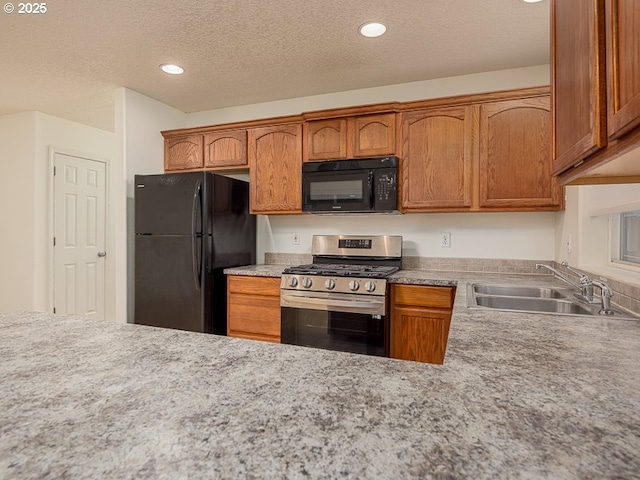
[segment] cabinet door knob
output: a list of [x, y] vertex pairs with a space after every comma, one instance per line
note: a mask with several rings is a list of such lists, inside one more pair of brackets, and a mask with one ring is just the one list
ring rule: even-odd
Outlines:
[[107, 255], [105, 251], [101, 251], [97, 253], [98, 257], [105, 257]]

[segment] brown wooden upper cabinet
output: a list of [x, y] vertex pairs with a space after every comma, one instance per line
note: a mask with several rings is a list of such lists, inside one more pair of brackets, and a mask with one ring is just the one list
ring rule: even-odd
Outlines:
[[[551, 0], [552, 38], [552, 97], [554, 157], [553, 174], [560, 174], [564, 184], [620, 155], [640, 146], [640, 3], [636, 0]], [[614, 170], [616, 176], [624, 177], [628, 172]]]
[[552, 77], [554, 152], [554, 173], [558, 173], [574, 165], [606, 144], [605, 54], [603, 30], [604, 10], [604, 0], [552, 0]]
[[405, 113], [402, 122], [403, 156], [401, 175], [402, 180], [401, 203], [403, 210], [425, 211], [450, 208], [462, 209], [471, 207], [471, 183], [473, 138], [472, 106], [458, 106], [446, 108], [432, 108]]
[[190, 134], [165, 139], [164, 156], [164, 161], [165, 171], [176, 171], [202, 168], [204, 164], [203, 149], [203, 135], [199, 134]]
[[250, 180], [250, 209], [252, 213], [261, 214], [300, 213], [302, 206], [302, 187], [301, 183], [302, 167], [302, 124], [288, 124], [282, 125], [248, 129], [248, 149]]
[[306, 140], [305, 161], [333, 160], [360, 157], [392, 155], [396, 154], [396, 113], [386, 113], [382, 114], [362, 115], [357, 116], [306, 121], [304, 128]]
[[206, 168], [227, 167], [245, 167], [248, 165], [247, 156], [247, 132], [245, 128], [240, 130], [218, 131], [204, 134], [204, 163]]
[[503, 210], [545, 207], [558, 210], [562, 205], [562, 191], [556, 179], [551, 173], [552, 166], [551, 153], [551, 117], [549, 96], [536, 97], [493, 102], [480, 105], [479, 141], [479, 208], [499, 208]]
[[336, 159], [347, 159], [347, 119], [344, 118], [319, 120], [306, 122], [304, 125], [305, 135], [307, 139], [307, 146], [305, 160], [314, 161]]
[[607, 68], [608, 104], [608, 130], [609, 138], [614, 139], [636, 127], [640, 126], [640, 30], [640, 3], [636, 0], [607, 0], [605, 11], [606, 22], [605, 28]]
[[529, 90], [519, 97], [517, 92], [501, 92], [485, 98], [490, 101], [483, 102], [483, 96], [450, 99], [451, 103], [467, 100], [468, 103], [446, 107], [440, 106], [411, 111], [403, 113], [402, 128], [403, 144], [401, 186], [401, 210], [409, 212], [498, 210], [502, 211], [557, 210], [563, 207], [562, 189], [551, 175], [551, 116], [548, 89], [538, 88]]

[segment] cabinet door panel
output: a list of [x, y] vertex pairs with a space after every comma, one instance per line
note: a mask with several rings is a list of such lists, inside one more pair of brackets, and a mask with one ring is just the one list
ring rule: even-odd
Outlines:
[[199, 134], [194, 134], [165, 139], [165, 170], [170, 171], [203, 168], [203, 136]]
[[392, 320], [390, 332], [390, 356], [393, 358], [439, 364], [443, 364], [450, 326], [451, 312], [444, 312], [418, 308], [394, 307], [392, 314]]
[[604, 0], [552, 0], [552, 87], [554, 118], [553, 132], [554, 136], [554, 173], [559, 173], [571, 167], [592, 153], [606, 145], [605, 45], [602, 33], [604, 26]]
[[307, 153], [307, 160], [319, 160], [342, 159], [347, 158], [347, 120], [343, 118], [341, 119], [333, 119], [314, 121], [306, 123]]
[[471, 170], [473, 135], [472, 130], [472, 107], [452, 107], [450, 108], [438, 108], [404, 114], [403, 122], [402, 201], [402, 208], [406, 210], [425, 210], [443, 208], [469, 207], [471, 203]]
[[234, 130], [236, 131], [218, 132], [213, 132], [205, 135], [204, 142], [205, 167], [247, 166], [247, 135], [245, 130]]
[[353, 118], [354, 141], [353, 148], [353, 155], [356, 157], [377, 156], [390, 155], [395, 154], [396, 124], [396, 113], [386, 114], [361, 116]]
[[301, 183], [302, 147], [302, 126], [297, 124], [272, 127], [256, 128], [249, 130], [248, 151], [250, 170], [251, 213], [295, 213], [301, 211], [302, 203]]
[[606, 7], [607, 74], [608, 96], [608, 132], [611, 139], [616, 138], [634, 128], [640, 124], [640, 34], [640, 2], [636, 0], [607, 0]]
[[280, 304], [279, 297], [236, 294], [230, 294], [228, 308], [228, 334], [233, 337], [235, 333], [243, 333], [248, 335], [274, 337], [279, 339], [280, 335]]
[[480, 207], [501, 207], [505, 208], [538, 207], [560, 205], [560, 191], [556, 179], [551, 176], [552, 165], [550, 155], [551, 117], [548, 97], [532, 98], [490, 103], [481, 106], [480, 127]]

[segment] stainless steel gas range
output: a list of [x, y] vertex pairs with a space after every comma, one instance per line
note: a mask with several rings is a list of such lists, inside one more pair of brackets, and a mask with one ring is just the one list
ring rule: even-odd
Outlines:
[[329, 236], [314, 236], [312, 242], [313, 263], [286, 268], [281, 279], [281, 343], [382, 356], [388, 356], [389, 347], [388, 302], [388, 292], [387, 277], [399, 270], [401, 262], [402, 236], [361, 236], [333, 235]]

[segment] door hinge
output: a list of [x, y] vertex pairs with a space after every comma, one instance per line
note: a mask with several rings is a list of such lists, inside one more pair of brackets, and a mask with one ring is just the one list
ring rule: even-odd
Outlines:
[[53, 168], [53, 174], [55, 177], [57, 170], [56, 166], [55, 165]]
[[53, 311], [54, 315], [56, 313], [56, 309], [54, 306]]
[[56, 244], [56, 237], [53, 237], [53, 245], [55, 248]]

